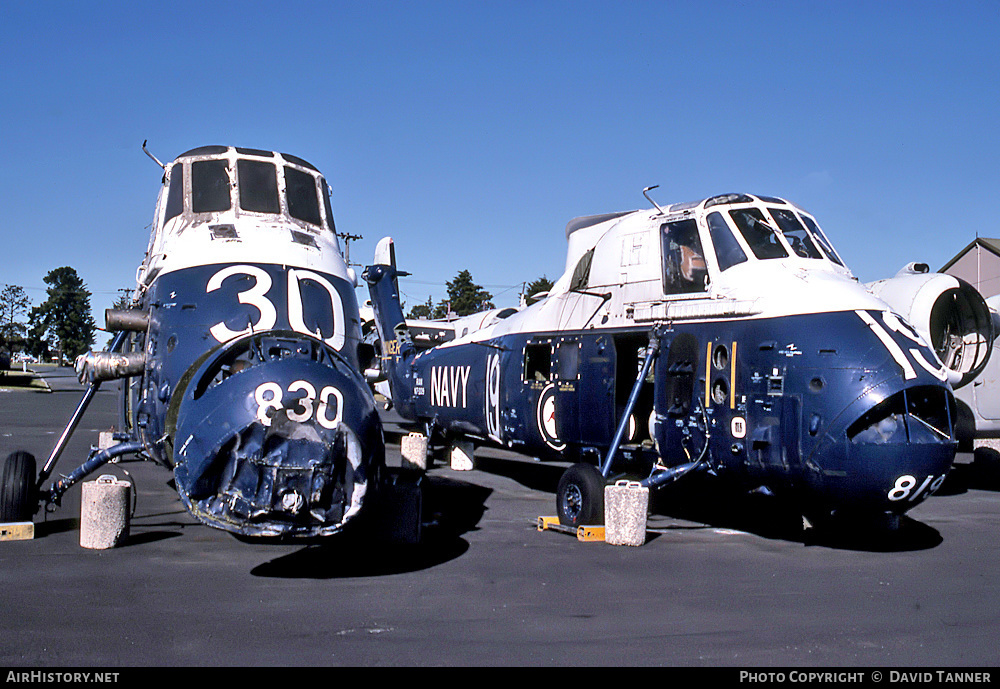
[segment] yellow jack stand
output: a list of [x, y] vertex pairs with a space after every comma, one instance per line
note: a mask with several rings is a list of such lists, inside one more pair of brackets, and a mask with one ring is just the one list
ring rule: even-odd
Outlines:
[[34, 523], [30, 522], [22, 522], [0, 523], [0, 541], [26, 540], [30, 540], [34, 538]]
[[579, 541], [588, 542], [603, 542], [605, 539], [605, 527], [601, 525], [572, 527], [565, 526], [559, 523], [558, 517], [552, 516], [551, 517], [539, 516], [537, 522], [537, 530], [540, 531], [550, 530], [570, 534], [575, 534]]

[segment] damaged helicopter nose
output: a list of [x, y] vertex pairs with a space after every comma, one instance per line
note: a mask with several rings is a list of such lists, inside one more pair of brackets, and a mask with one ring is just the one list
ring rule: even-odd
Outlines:
[[934, 493], [943, 483], [953, 462], [957, 445], [954, 438], [955, 404], [952, 394], [946, 387], [935, 385], [902, 386], [891, 380], [872, 388], [845, 411], [842, 418], [855, 420], [831, 429], [807, 462], [807, 479], [816, 490], [817, 502], [838, 505], [841, 512], [894, 514], [901, 515]]
[[319, 536], [339, 532], [360, 510], [384, 460], [380, 423], [371, 397], [359, 375], [341, 356], [320, 341], [294, 334], [272, 333], [240, 339], [211, 354], [187, 379], [185, 387], [175, 393], [170, 406], [176, 413], [173, 436], [176, 486], [186, 507], [202, 522], [233, 532], [253, 536]]

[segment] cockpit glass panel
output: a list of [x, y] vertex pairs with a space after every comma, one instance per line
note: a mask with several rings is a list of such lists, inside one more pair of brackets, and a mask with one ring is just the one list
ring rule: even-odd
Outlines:
[[764, 218], [763, 214], [758, 208], [730, 209], [730, 215], [757, 259], [767, 259], [788, 257], [788, 253], [778, 238], [778, 234]]
[[693, 218], [662, 224], [661, 229], [663, 264], [663, 288], [666, 295], [706, 291], [707, 287], [707, 273], [704, 255], [697, 229], [697, 223]]
[[255, 156], [273, 158], [275, 154], [271, 151], [266, 151], [258, 149], [248, 148], [236, 147], [236, 151], [241, 154]]
[[713, 212], [706, 218], [719, 267], [723, 271], [740, 263], [747, 261], [747, 257], [722, 215], [718, 212]]
[[792, 211], [785, 209], [769, 208], [768, 210], [795, 254], [801, 258], [821, 259], [822, 255], [816, 246], [810, 234]]
[[319, 226], [321, 221], [315, 178], [311, 175], [291, 167], [284, 167], [286, 194], [289, 212], [291, 216], [308, 223]]
[[325, 210], [328, 229], [332, 232], [336, 233], [335, 223], [331, 205], [330, 194], [328, 190], [328, 186], [325, 180], [321, 178], [320, 183], [321, 194], [323, 198]]
[[164, 218], [165, 222], [179, 215], [183, 212], [183, 186], [184, 176], [182, 163], [175, 163], [171, 168], [169, 186]]
[[275, 164], [253, 160], [239, 159], [237, 163], [239, 183], [240, 207], [247, 211], [275, 214], [280, 213], [280, 209]]
[[839, 265], [844, 266], [842, 261], [835, 251], [823, 232], [810, 217], [802, 214], [801, 218], [829, 258]]
[[192, 212], [196, 213], [225, 211], [231, 209], [230, 186], [230, 180], [228, 172], [228, 162], [224, 160], [204, 160], [191, 163], [192, 205]]

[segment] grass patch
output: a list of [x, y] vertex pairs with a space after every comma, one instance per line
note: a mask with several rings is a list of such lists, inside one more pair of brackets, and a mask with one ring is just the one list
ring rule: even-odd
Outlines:
[[8, 371], [0, 371], [0, 390], [9, 389], [23, 389], [46, 392], [50, 392], [49, 388], [42, 379], [37, 377], [33, 371], [24, 372], [15, 370]]

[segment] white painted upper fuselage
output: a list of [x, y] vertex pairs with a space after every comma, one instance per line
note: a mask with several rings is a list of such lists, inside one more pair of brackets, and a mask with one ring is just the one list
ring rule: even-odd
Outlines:
[[[889, 307], [851, 274], [811, 216], [784, 200], [744, 195], [727, 195], [690, 204], [675, 204], [666, 208], [574, 219], [567, 227], [568, 250], [565, 271], [544, 299], [504, 320], [443, 345], [454, 346], [471, 341], [484, 341], [510, 333], [639, 327], [663, 321], [710, 321], [729, 318], [770, 318], [802, 314], [862, 310], [889, 311]], [[695, 229], [691, 250], [681, 248], [673, 235]]]

